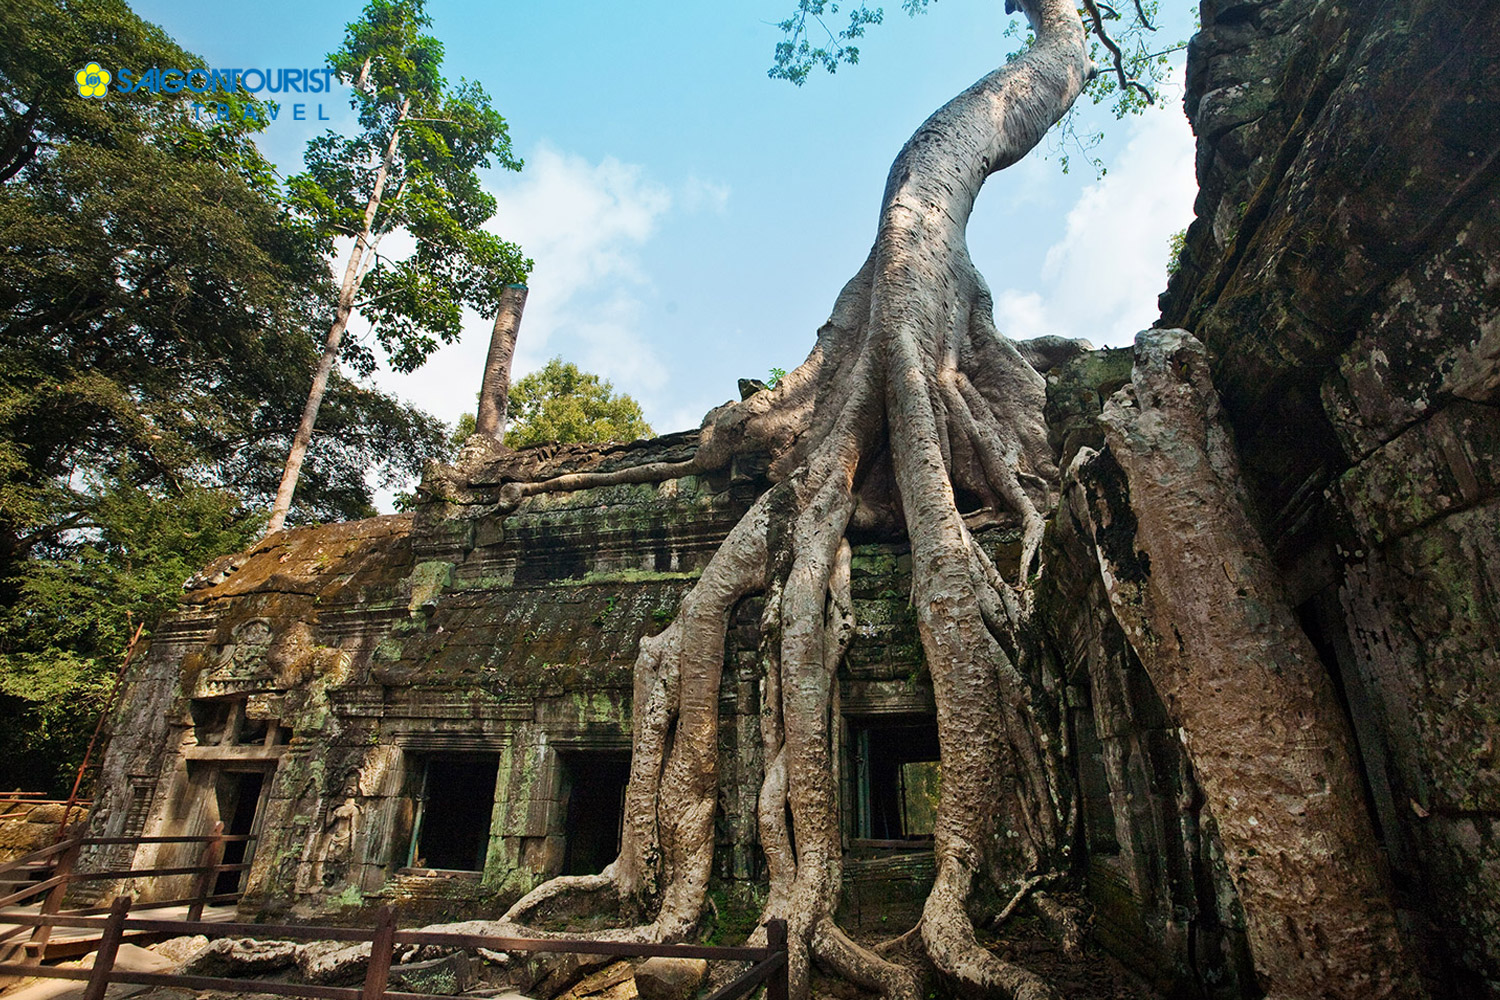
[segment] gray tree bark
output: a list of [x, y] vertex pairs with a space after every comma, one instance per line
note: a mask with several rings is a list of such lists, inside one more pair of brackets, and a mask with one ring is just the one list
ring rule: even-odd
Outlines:
[[[375, 252], [380, 239], [374, 234], [374, 224], [398, 149], [399, 129], [408, 117], [411, 103], [409, 97], [402, 105], [374, 181], [364, 214], [362, 229], [356, 236], [341, 284], [336, 310], [302, 415], [292, 443], [267, 528], [267, 535], [280, 531], [284, 525], [311, 439], [319, 409], [365, 274], [365, 259]], [[357, 86], [363, 86], [369, 66], [368, 60]], [[398, 198], [403, 185], [397, 185]]]
[[980, 80], [930, 117], [901, 151], [890, 170], [872, 254], [842, 292], [808, 359], [774, 388], [708, 414], [693, 460], [507, 486], [504, 503], [540, 492], [665, 479], [723, 466], [741, 450], [769, 451], [774, 486], [730, 533], [667, 631], [643, 642], [636, 669], [632, 766], [621, 855], [599, 876], [552, 880], [518, 902], [504, 919], [508, 927], [551, 911], [565, 898], [605, 900], [644, 921], [615, 933], [663, 940], [689, 934], [702, 915], [712, 855], [717, 786], [717, 704], [727, 615], [741, 595], [764, 591], [762, 736], [767, 766], [759, 801], [760, 831], [771, 879], [764, 917], [789, 921], [793, 994], [807, 997], [813, 959], [886, 996], [915, 999], [919, 990], [913, 969], [855, 943], [833, 922], [843, 873], [830, 727], [838, 664], [853, 628], [845, 534], [852, 524], [904, 529], [911, 540], [920, 633], [937, 700], [943, 786], [935, 838], [939, 873], [915, 939], [939, 969], [961, 984], [1029, 999], [1056, 995], [1043, 981], [978, 945], [968, 911], [977, 881], [987, 881], [1005, 897], [1040, 871], [1065, 863], [1071, 813], [1052, 748], [1029, 713], [1030, 691], [1004, 649], [1023, 613], [1022, 602], [972, 538], [954, 502], [957, 486], [1012, 514], [1026, 530], [1021, 580], [1033, 561], [1057, 479], [1042, 420], [1043, 380], [993, 324], [990, 293], [968, 257], [964, 228], [985, 178], [1022, 158], [1073, 103], [1092, 70], [1072, 0], [1026, 0], [1037, 41], [1022, 57]]
[[508, 399], [511, 366], [520, 325], [528, 293], [527, 286], [511, 284], [502, 291], [496, 316], [485, 366], [476, 417], [475, 433], [484, 435], [497, 442], [503, 439], [508, 416]]
[[[539, 493], [662, 480], [721, 468], [742, 451], [769, 453], [772, 486], [728, 536], [666, 631], [642, 642], [635, 675], [633, 750], [622, 852], [600, 875], [553, 879], [517, 902], [494, 932], [532, 932], [525, 922], [585, 905], [626, 916], [608, 938], [668, 940], [691, 934], [702, 915], [711, 865], [717, 789], [718, 700], [727, 616], [745, 594], [765, 594], [760, 657], [764, 775], [757, 810], [771, 887], [762, 917], [788, 920], [793, 994], [807, 998], [813, 961], [887, 997], [915, 1000], [919, 988], [908, 950], [917, 946], [958, 989], [1035, 1000], [1056, 996], [1050, 985], [978, 944], [971, 916], [979, 898], [1014, 898], [1068, 868], [1077, 807], [1026, 680], [1009, 654], [1030, 610], [1029, 578], [1059, 479], [1045, 435], [1043, 379], [993, 324], [991, 294], [969, 259], [964, 229], [985, 178], [1024, 156], [1073, 103], [1092, 70], [1073, 0], [1021, 0], [1037, 39], [1021, 58], [986, 76], [935, 113], [911, 138], [891, 166], [872, 252], [841, 293], [807, 360], [774, 388], [707, 414], [693, 459], [505, 486], [502, 506]], [[1223, 834], [1251, 925], [1256, 959], [1277, 997], [1420, 995], [1378, 869], [1342, 725], [1312, 651], [1275, 595], [1269, 565], [1249, 523], [1223, 432], [1211, 417], [1205, 367], [1187, 351], [1190, 393], [1174, 404], [1178, 356], [1156, 353], [1137, 373], [1141, 408], [1110, 407], [1111, 443], [1129, 470], [1142, 544], [1152, 551], [1153, 572], [1132, 583], [1128, 560], [1101, 541], [1102, 565], [1118, 613], [1184, 727]], [[842, 879], [832, 736], [838, 666], [854, 625], [846, 534], [850, 528], [904, 531], [912, 546], [914, 607], [935, 693], [943, 780], [935, 837], [938, 874], [917, 929], [872, 950], [852, 941], [833, 920]], [[1022, 558], [1009, 584], [971, 536], [954, 498], [960, 489], [1015, 518], [1025, 531]], [[1177, 491], [1199, 491], [1200, 506], [1185, 508]]]
[[[1283, 594], [1267, 550], [1252, 520], [1231, 433], [1222, 418], [1204, 347], [1183, 330], [1147, 330], [1137, 337], [1132, 385], [1116, 394], [1104, 408], [1108, 454], [1082, 454], [1074, 469], [1088, 490], [1087, 509], [1112, 610], [1183, 733], [1186, 748], [1214, 812], [1230, 873], [1245, 911], [1253, 959], [1261, 985], [1273, 999], [1418, 997], [1425, 993], [1400, 935], [1363, 797], [1348, 730], [1329, 677]], [[1128, 499], [1112, 460], [1128, 480]]]

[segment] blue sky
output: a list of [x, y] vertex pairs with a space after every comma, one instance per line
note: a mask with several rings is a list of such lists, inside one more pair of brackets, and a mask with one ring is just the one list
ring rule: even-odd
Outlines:
[[[596, 0], [428, 0], [435, 35], [446, 43], [446, 75], [479, 80], [506, 118], [526, 170], [486, 177], [501, 206], [492, 228], [521, 244], [537, 262], [515, 362], [517, 376], [558, 354], [601, 373], [640, 400], [658, 432], [694, 426], [709, 408], [736, 395], [736, 379], [800, 363], [840, 289], [869, 250], [886, 169], [903, 142], [928, 114], [1004, 59], [1006, 17], [1001, 0], [942, 0], [910, 20], [891, 2], [887, 22], [864, 39], [861, 63], [797, 88], [765, 76], [782, 18], [794, 0], [683, 4], [613, 3]], [[999, 327], [1014, 338], [1054, 333], [1121, 345], [1155, 318], [1154, 298], [1164, 285], [1168, 236], [1191, 221], [1192, 139], [1175, 93], [1161, 110], [1117, 124], [1105, 110], [1107, 177], [1076, 164], [1069, 176], [1037, 154], [989, 180], [969, 226], [971, 253], [995, 292]], [[228, 9], [186, 0], [134, 0], [133, 7], [215, 66], [318, 66], [359, 12], [359, 0], [270, 0]], [[488, 338], [488, 321], [474, 315], [461, 344], [445, 348], [414, 376], [378, 375], [379, 383], [450, 421], [473, 406]], [[320, 124], [282, 119], [269, 126], [261, 146], [289, 173]], [[1184, 37], [1192, 29], [1190, 0], [1168, 0], [1163, 33]], [[322, 101], [336, 128], [350, 126], [346, 90]]]

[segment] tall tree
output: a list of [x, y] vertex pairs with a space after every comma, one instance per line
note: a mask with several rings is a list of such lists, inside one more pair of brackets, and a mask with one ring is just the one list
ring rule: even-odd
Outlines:
[[[330, 132], [308, 144], [305, 171], [288, 182], [294, 205], [320, 233], [352, 239], [322, 353], [287, 458], [268, 527], [270, 533], [283, 528], [334, 365], [341, 356], [366, 373], [376, 364], [371, 350], [343, 338], [356, 308], [372, 320], [378, 341], [397, 371], [417, 369], [438, 345], [458, 338], [465, 304], [487, 314], [497, 311], [504, 286], [522, 281], [532, 265], [517, 248], [481, 228], [494, 214], [496, 201], [482, 190], [476, 171], [494, 165], [518, 171], [523, 163], [512, 155], [506, 124], [480, 85], [466, 80], [450, 88], [441, 74], [443, 44], [423, 31], [431, 25], [422, 0], [370, 0], [359, 20], [348, 25], [344, 45], [327, 60], [340, 79], [349, 84], [361, 131], [350, 138]], [[395, 262], [378, 253], [382, 238], [401, 229], [416, 240], [415, 253]]]
[[[148, 621], [172, 603], [190, 569], [253, 538], [273, 491], [319, 346], [306, 325], [324, 319], [329, 292], [319, 233], [288, 215], [243, 116], [208, 122], [193, 116], [189, 93], [81, 96], [74, 75], [90, 61], [110, 66], [195, 66], [199, 61], [116, 0], [13, 0], [0, 9], [0, 270], [0, 551], [0, 766], [5, 782], [46, 780], [56, 786], [92, 723], [90, 695], [119, 663], [129, 622]], [[389, 397], [336, 378], [330, 388], [326, 434], [312, 460], [301, 504], [312, 517], [343, 518], [373, 514], [367, 471], [404, 479], [446, 446], [441, 422]], [[257, 106], [243, 93], [225, 98], [240, 110]]]
[[[1030, 32], [1019, 51], [930, 116], [901, 149], [890, 169], [871, 253], [840, 295], [807, 360], [774, 386], [708, 414], [692, 459], [503, 486], [504, 506], [539, 493], [659, 480], [723, 469], [740, 453], [769, 454], [771, 486], [732, 529], [664, 632], [642, 640], [635, 668], [631, 769], [620, 853], [600, 874], [552, 879], [521, 898], [504, 917], [502, 933], [518, 933], [525, 921], [592, 910], [634, 924], [610, 936], [650, 940], [686, 937], [699, 925], [712, 868], [719, 757], [718, 711], [727, 625], [740, 598], [763, 593], [760, 658], [763, 777], [757, 819], [770, 885], [762, 917], [788, 921], [792, 994], [809, 997], [813, 962], [892, 999], [920, 997], [918, 950], [965, 995], [999, 994], [1025, 1000], [1057, 997], [1048, 982], [981, 945], [972, 918], [1070, 870], [1078, 802], [1059, 751], [1029, 617], [1041, 535], [1061, 481], [1043, 421], [1044, 381], [1017, 346], [995, 328], [991, 292], [969, 258], [964, 230], [986, 178], [1026, 156], [1066, 114], [1096, 74], [1089, 33], [1114, 69], [1117, 89], [1139, 94], [1105, 22], [1118, 10], [1083, 0], [1007, 0], [1026, 17]], [[839, 664], [855, 626], [849, 532], [907, 538], [913, 567], [912, 599], [935, 701], [942, 778], [934, 838], [937, 873], [916, 929], [876, 949], [854, 941], [836, 923], [843, 865], [832, 726]], [[1318, 930], [1359, 948], [1340, 957], [1338, 969], [1369, 966], [1360, 978], [1323, 974], [1318, 988], [1331, 996], [1355, 996], [1361, 983], [1413, 984], [1411, 961], [1381, 932], [1366, 934], [1339, 921], [1365, 912], [1391, 915], [1388, 898], [1345, 909]], [[1022, 533], [1020, 563], [1000, 567], [970, 532], [957, 499], [972, 498]], [[795, 33], [835, 4], [799, 0], [782, 65], [810, 59], [830, 70], [850, 56], [804, 49]], [[1146, 32], [1151, 8], [1138, 2], [1127, 16]], [[857, 7], [845, 43], [874, 21]]]

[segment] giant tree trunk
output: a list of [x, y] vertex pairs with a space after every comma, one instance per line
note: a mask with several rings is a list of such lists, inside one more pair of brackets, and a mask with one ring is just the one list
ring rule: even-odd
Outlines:
[[1399, 936], [1345, 723], [1330, 678], [1283, 596], [1265, 545], [1251, 520], [1230, 432], [1221, 417], [1204, 347], [1184, 331], [1150, 330], [1138, 336], [1132, 386], [1116, 394], [1103, 410], [1109, 451], [1079, 462], [1110, 606], [1182, 732], [1188, 753], [1212, 806], [1232, 878], [1244, 907], [1255, 970], [1270, 998], [1367, 998], [1419, 996], [1423, 992]]
[[843, 874], [830, 729], [837, 666], [853, 629], [847, 532], [851, 525], [905, 532], [911, 541], [919, 628], [936, 700], [943, 783], [935, 836], [938, 875], [915, 939], [939, 969], [963, 985], [1035, 999], [1055, 994], [1037, 978], [978, 945], [968, 911], [980, 882], [1004, 895], [1065, 859], [1072, 815], [1052, 746], [1030, 711], [1031, 692], [1009, 656], [1023, 603], [973, 539], [954, 502], [959, 488], [1012, 515], [1026, 535], [1020, 578], [1032, 562], [1057, 479], [1042, 421], [1043, 380], [993, 325], [991, 295], [968, 257], [964, 228], [986, 177], [1023, 157], [1075, 100], [1090, 72], [1082, 28], [1071, 0], [1027, 0], [1037, 41], [1022, 57], [985, 77], [934, 114], [906, 144], [890, 170], [872, 254], [841, 294], [808, 359], [775, 388], [708, 414], [693, 460], [507, 486], [506, 502], [544, 491], [663, 479], [720, 467], [744, 449], [770, 452], [773, 486], [728, 536], [666, 632], [642, 642], [635, 678], [632, 761], [622, 852], [599, 876], [554, 879], [516, 903], [505, 920], [512, 926], [571, 899], [593, 898], [644, 920], [613, 935], [665, 940], [690, 934], [702, 916], [713, 851], [713, 818], [717, 802], [718, 698], [727, 617], [740, 596], [764, 592], [762, 726], [766, 771], [759, 801], [760, 839], [767, 858], [770, 892], [763, 916], [789, 921], [793, 991], [807, 997], [811, 958], [888, 997], [916, 997], [914, 971], [854, 943], [833, 922]]
[[[993, 324], [991, 295], [968, 257], [964, 229], [985, 178], [1024, 156], [1074, 101], [1092, 70], [1073, 0], [1022, 0], [1037, 41], [1020, 57], [955, 97], [918, 129], [891, 166], [871, 255], [842, 291], [807, 360], [770, 390], [709, 413], [693, 459], [504, 486], [502, 507], [543, 492], [668, 479], [722, 468], [743, 451], [769, 453], [772, 486], [730, 532], [666, 631], [642, 641], [635, 671], [631, 768], [621, 853], [600, 875], [554, 878], [520, 899], [490, 933], [535, 933], [525, 922], [585, 905], [621, 916], [614, 939], [669, 940], [692, 934], [702, 916], [710, 873], [718, 782], [718, 704], [727, 620], [742, 596], [763, 593], [761, 727], [765, 766], [757, 813], [771, 890], [762, 917], [788, 920], [792, 991], [806, 1000], [812, 960], [890, 998], [916, 998], [918, 981], [907, 949], [917, 946], [958, 989], [1032, 999], [1056, 996], [1046, 982], [979, 945], [970, 916], [984, 899], [1005, 899], [1068, 867], [1077, 806], [1025, 675], [1011, 654], [1030, 608], [1028, 580], [1059, 479], [1044, 432], [1044, 381]], [[1376, 869], [1343, 732], [1307, 643], [1265, 596], [1259, 632], [1245, 603], [1237, 623], [1214, 618], [1195, 586], [1227, 603], [1241, 589], [1272, 594], [1235, 490], [1221, 486], [1221, 525], [1143, 514], [1157, 532], [1203, 530], [1208, 551], [1230, 539], [1221, 582], [1174, 571], [1155, 574], [1140, 629], [1159, 628], [1179, 602], [1205, 652], [1150, 659], [1191, 736], [1249, 910], [1258, 961], [1281, 996], [1391, 995], [1413, 982]], [[913, 600], [936, 703], [943, 780], [934, 841], [938, 872], [917, 929], [872, 950], [853, 942], [833, 921], [843, 878], [832, 740], [838, 665], [854, 628], [847, 531], [905, 532], [912, 548]], [[1014, 518], [1025, 538], [1012, 586], [972, 537], [954, 501], [959, 490]], [[1235, 757], [1222, 717], [1206, 707], [1212, 677], [1253, 720], [1243, 738], [1265, 756]], [[1241, 676], [1187, 656], [1239, 656], [1275, 710], [1261, 709]], [[1225, 452], [1216, 446], [1197, 459], [1168, 451], [1198, 476], [1221, 475]], [[1117, 439], [1162, 422], [1155, 410], [1138, 425], [1114, 412]], [[1175, 669], [1184, 663], [1196, 672], [1184, 685]], [[1162, 499], [1143, 485], [1141, 503]], [[1149, 447], [1128, 461], [1151, 462]]]

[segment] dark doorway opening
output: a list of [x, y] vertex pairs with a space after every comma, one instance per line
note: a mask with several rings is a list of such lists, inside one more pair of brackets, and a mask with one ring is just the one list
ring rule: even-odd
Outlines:
[[488, 850], [498, 766], [497, 757], [431, 758], [425, 764], [420, 807], [414, 830], [410, 864], [414, 867], [462, 871], [482, 871]]
[[[224, 824], [224, 834], [242, 838], [257, 833], [257, 817], [266, 776], [264, 771], [221, 772], [216, 787], [220, 817]], [[224, 844], [223, 864], [238, 865], [248, 863], [253, 855], [253, 842], [245, 840], [233, 840]], [[214, 894], [239, 892], [247, 871], [225, 871], [218, 874], [214, 888]]]
[[571, 752], [563, 756], [566, 800], [564, 875], [597, 874], [617, 856], [622, 834], [625, 791], [629, 776], [629, 752]]
[[849, 721], [848, 765], [852, 780], [852, 809], [847, 823], [852, 839], [882, 841], [931, 840], [934, 828], [940, 781], [938, 735], [935, 719], [900, 717], [892, 719], [866, 719]]

